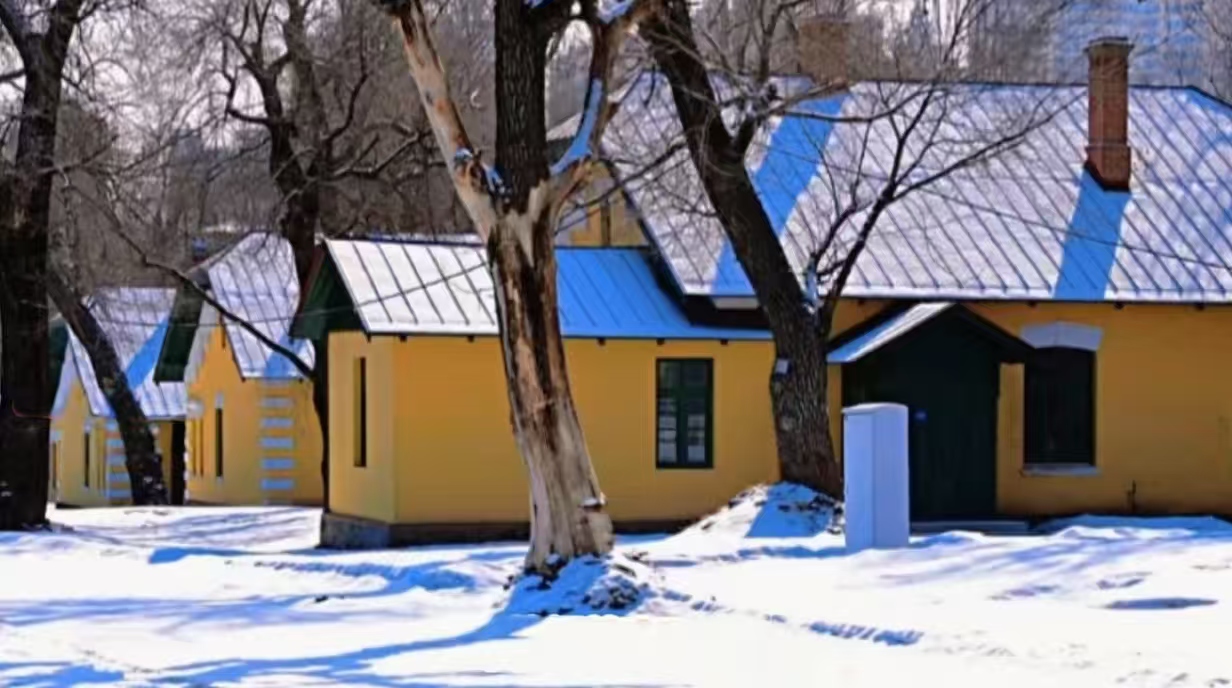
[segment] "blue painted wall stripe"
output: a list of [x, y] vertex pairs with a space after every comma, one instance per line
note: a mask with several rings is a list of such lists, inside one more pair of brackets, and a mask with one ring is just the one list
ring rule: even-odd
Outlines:
[[261, 480], [261, 489], [264, 491], [279, 491], [292, 490], [294, 487], [294, 480], [287, 478], [267, 478]]

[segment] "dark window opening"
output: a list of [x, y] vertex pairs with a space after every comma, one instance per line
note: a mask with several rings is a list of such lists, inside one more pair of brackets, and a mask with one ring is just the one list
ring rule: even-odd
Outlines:
[[1095, 356], [1091, 351], [1060, 347], [1039, 349], [1026, 367], [1025, 386], [1025, 461], [1029, 464], [1094, 464], [1095, 402]]
[[356, 360], [355, 401], [356, 415], [354, 432], [356, 439], [354, 462], [355, 467], [367, 467], [367, 397], [366, 358], [361, 357]]
[[215, 453], [215, 474], [217, 478], [222, 478], [224, 474], [224, 443], [223, 420], [223, 408], [215, 408], [215, 431], [214, 435]]
[[713, 468], [713, 362], [709, 359], [662, 359], [657, 362], [656, 381], [657, 392], [656, 433], [656, 465], [661, 468]]
[[91, 437], [89, 432], [84, 433], [83, 456], [84, 480], [84, 487], [90, 488], [91, 459], [90, 452]]

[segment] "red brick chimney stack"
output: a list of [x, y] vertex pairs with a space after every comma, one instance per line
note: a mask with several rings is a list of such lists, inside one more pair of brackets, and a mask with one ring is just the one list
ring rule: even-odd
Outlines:
[[1086, 50], [1089, 60], [1089, 124], [1086, 168], [1105, 189], [1126, 191], [1130, 187], [1132, 156], [1128, 140], [1129, 57], [1133, 47], [1129, 40], [1120, 36], [1095, 39]]
[[798, 54], [801, 70], [815, 81], [817, 85], [844, 88], [850, 84], [850, 24], [846, 18], [837, 14], [821, 14], [801, 19], [798, 24]]

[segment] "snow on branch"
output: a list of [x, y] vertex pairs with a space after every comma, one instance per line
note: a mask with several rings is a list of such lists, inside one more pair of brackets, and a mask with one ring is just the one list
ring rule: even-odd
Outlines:
[[605, 128], [615, 112], [616, 104], [609, 97], [613, 68], [623, 42], [635, 26], [658, 9], [658, 0], [621, 0], [606, 7], [600, 7], [600, 0], [584, 0], [581, 17], [589, 26], [592, 37], [592, 49], [585, 105], [578, 126], [570, 145], [559, 160], [550, 167], [553, 189], [551, 201], [558, 209], [586, 178], [591, 165], [597, 154]]

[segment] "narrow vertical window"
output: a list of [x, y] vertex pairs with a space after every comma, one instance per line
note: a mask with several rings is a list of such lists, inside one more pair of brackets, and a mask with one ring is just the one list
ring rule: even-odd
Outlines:
[[657, 362], [656, 434], [657, 438], [656, 461], [657, 467], [709, 468], [713, 466], [713, 362], [709, 359], [665, 359]]
[[90, 450], [91, 449], [90, 432], [86, 431], [83, 437], [83, 466], [84, 486], [90, 488], [91, 461]]
[[51, 485], [54, 489], [58, 481], [59, 459], [59, 442], [52, 442], [51, 447], [51, 458], [50, 475]]
[[367, 437], [368, 433], [367, 420], [367, 391], [366, 358], [360, 357], [355, 362], [354, 384], [355, 392], [354, 407], [355, 411], [354, 428], [355, 443], [353, 463], [355, 467], [367, 467]]
[[217, 478], [222, 478], [224, 474], [224, 443], [223, 420], [223, 409], [220, 407], [215, 409], [215, 424], [214, 442], [215, 474]]
[[1035, 356], [1027, 365], [1025, 379], [1025, 462], [1029, 464], [1080, 464], [1093, 465], [1095, 461], [1095, 355], [1092, 351], [1061, 347], [1038, 349]]

